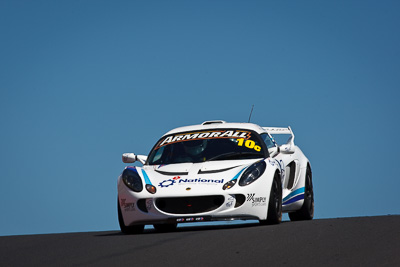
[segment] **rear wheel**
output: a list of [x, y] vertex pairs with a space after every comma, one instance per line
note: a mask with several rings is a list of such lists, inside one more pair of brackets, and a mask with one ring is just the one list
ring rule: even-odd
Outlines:
[[130, 226], [126, 226], [123, 220], [122, 214], [119, 202], [119, 200], [117, 200], [118, 204], [118, 219], [120, 228], [122, 233], [127, 234], [138, 234], [142, 233], [144, 229], [144, 225], [138, 225]]
[[271, 188], [270, 196], [269, 200], [267, 218], [266, 220], [260, 220], [260, 223], [270, 225], [274, 224], [278, 224], [281, 222], [282, 218], [282, 190], [281, 181], [280, 177], [278, 173], [276, 173], [273, 180]]
[[314, 213], [314, 197], [312, 179], [312, 173], [310, 168], [308, 166], [305, 179], [305, 188], [304, 201], [303, 205], [300, 210], [293, 212], [289, 213], [289, 217], [291, 221], [309, 220], [313, 219]]
[[153, 225], [156, 230], [160, 232], [170, 232], [176, 230], [177, 226], [177, 224], [175, 223], [173, 224], [155, 224]]

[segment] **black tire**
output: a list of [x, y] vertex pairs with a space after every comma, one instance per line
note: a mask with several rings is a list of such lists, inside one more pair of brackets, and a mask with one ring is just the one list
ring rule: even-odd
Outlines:
[[130, 226], [126, 226], [123, 220], [123, 219], [119, 202], [119, 200], [117, 200], [118, 212], [118, 219], [120, 228], [122, 233], [127, 234], [138, 234], [143, 233], [144, 227], [144, 225], [138, 225]]
[[307, 167], [307, 170], [305, 180], [305, 187], [304, 202], [302, 208], [297, 211], [289, 213], [289, 217], [291, 221], [312, 220], [314, 216], [314, 197], [312, 179], [312, 173], [310, 167]]
[[175, 224], [155, 224], [153, 225], [155, 229], [159, 232], [170, 232], [175, 231], [177, 227], [177, 223], [173, 223]]
[[264, 225], [269, 225], [278, 224], [281, 222], [282, 218], [282, 188], [280, 176], [278, 173], [276, 173], [273, 180], [271, 187], [271, 190], [269, 200], [267, 218], [266, 220], [260, 220], [260, 223]]

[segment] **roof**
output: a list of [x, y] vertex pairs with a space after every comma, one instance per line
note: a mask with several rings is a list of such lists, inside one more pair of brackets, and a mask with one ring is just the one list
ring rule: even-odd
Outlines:
[[166, 135], [178, 133], [183, 132], [200, 131], [212, 129], [240, 129], [251, 130], [260, 134], [266, 132], [266, 130], [258, 125], [257, 124], [249, 123], [230, 123], [223, 121], [218, 120], [220, 121], [206, 121], [201, 124], [181, 127], [173, 129], [168, 132], [164, 134], [164, 136]]

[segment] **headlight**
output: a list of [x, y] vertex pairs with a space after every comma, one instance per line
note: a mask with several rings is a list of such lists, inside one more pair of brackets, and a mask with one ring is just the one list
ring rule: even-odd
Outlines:
[[239, 184], [241, 186], [249, 185], [250, 184], [259, 178], [264, 172], [266, 168], [266, 164], [265, 161], [260, 161], [258, 162], [257, 162], [248, 167], [240, 179]]
[[237, 180], [232, 180], [228, 181], [228, 182], [224, 184], [223, 189], [224, 190], [232, 188], [235, 184], [236, 184]]
[[149, 193], [154, 194], [156, 193], [156, 187], [152, 185], [148, 184], [146, 184], [146, 189]]
[[136, 192], [140, 192], [143, 190], [143, 186], [142, 181], [136, 170], [137, 169], [131, 169], [127, 168], [123, 171], [122, 175], [122, 179], [125, 185], [132, 190]]

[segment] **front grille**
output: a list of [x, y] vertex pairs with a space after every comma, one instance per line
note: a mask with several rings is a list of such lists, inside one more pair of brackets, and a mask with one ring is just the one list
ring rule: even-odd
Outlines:
[[220, 207], [224, 202], [224, 196], [218, 195], [214, 196], [209, 196], [187, 197], [164, 198], [160, 198], [155, 201], [155, 204], [157, 208], [164, 212], [174, 214], [191, 214], [202, 213], [212, 211]]

